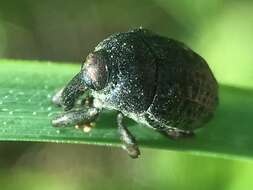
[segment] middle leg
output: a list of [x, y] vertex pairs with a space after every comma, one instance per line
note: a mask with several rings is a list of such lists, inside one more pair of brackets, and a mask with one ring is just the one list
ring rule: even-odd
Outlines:
[[121, 141], [123, 142], [123, 146], [121, 147], [126, 150], [130, 157], [134, 158], [138, 158], [138, 157], [140, 154], [140, 152], [135, 138], [130, 132], [123, 124], [123, 115], [122, 113], [118, 113], [117, 118], [118, 129], [120, 136]]

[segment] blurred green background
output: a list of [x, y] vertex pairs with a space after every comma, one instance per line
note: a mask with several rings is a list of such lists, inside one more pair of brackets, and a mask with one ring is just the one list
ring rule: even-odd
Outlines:
[[[247, 88], [253, 88], [253, 2], [249, 0], [236, 1], [232, 0], [146, 0], [139, 1], [133, 0], [122, 1], [110, 0], [80, 0], [74, 1], [46, 0], [42, 1], [24, 0], [0, 0], [0, 58], [43, 60], [80, 63], [95, 46], [100, 41], [114, 32], [126, 31], [132, 28], [142, 26], [163, 35], [183, 41], [206, 59], [220, 83]], [[16, 189], [31, 189], [35, 190], [46, 189], [50, 190], [113, 189], [213, 189], [249, 189], [253, 184], [253, 162], [241, 160], [233, 160], [217, 158], [212, 158], [178, 152], [146, 149], [142, 149], [142, 156], [137, 160], [132, 160], [120, 148], [102, 147], [87, 145], [73, 145], [38, 143], [19, 143], [0, 143], [0, 188], [5, 190]]]

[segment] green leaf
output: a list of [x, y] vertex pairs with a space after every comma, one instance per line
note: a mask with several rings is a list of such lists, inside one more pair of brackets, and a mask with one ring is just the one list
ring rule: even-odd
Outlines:
[[[85, 133], [81, 130], [71, 128], [56, 129], [51, 126], [51, 120], [57, 113], [61, 112], [61, 108], [56, 108], [51, 102], [51, 96], [75, 75], [79, 71], [79, 66], [66, 64], [59, 64], [47, 62], [0, 60], [0, 85], [1, 89], [0, 96], [0, 141], [31, 141], [48, 142], [71, 143], [82, 143], [106, 145], [121, 145], [118, 137], [115, 118], [115, 113], [107, 112], [102, 113], [94, 129], [89, 133]], [[136, 137], [140, 145], [152, 148], [159, 148], [171, 150], [188, 151], [195, 154], [205, 154], [215, 156], [243, 158], [253, 159], [253, 128], [252, 124], [253, 112], [253, 91], [220, 85], [220, 104], [214, 118], [203, 128], [196, 131], [196, 135], [192, 138], [188, 138], [176, 140], [169, 139], [157, 133], [151, 129], [140, 126], [132, 121], [128, 121], [129, 128]]]

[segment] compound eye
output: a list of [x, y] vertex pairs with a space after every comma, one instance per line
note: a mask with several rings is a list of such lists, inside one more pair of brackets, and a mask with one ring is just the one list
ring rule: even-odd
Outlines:
[[107, 85], [108, 81], [108, 71], [107, 67], [106, 62], [103, 56], [98, 54], [99, 55], [93, 54], [89, 54], [87, 58], [85, 63], [84, 63], [82, 68], [84, 81], [87, 86], [92, 89], [97, 90], [102, 90]]

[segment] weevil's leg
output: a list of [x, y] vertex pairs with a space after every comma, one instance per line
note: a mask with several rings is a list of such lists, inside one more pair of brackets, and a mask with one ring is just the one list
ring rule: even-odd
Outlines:
[[85, 107], [83, 108], [73, 109], [69, 111], [63, 113], [55, 117], [52, 121], [52, 125], [55, 127], [59, 127], [72, 126], [79, 125], [92, 122], [98, 117], [99, 113], [100, 110], [96, 108], [89, 108]]
[[194, 132], [192, 131], [182, 130], [174, 128], [169, 128], [164, 130], [158, 131], [161, 133], [169, 137], [170, 138], [174, 139], [178, 139], [184, 137], [190, 137], [194, 136]]
[[123, 146], [122, 146], [132, 158], [137, 158], [140, 154], [140, 152], [136, 141], [135, 138], [130, 132], [123, 124], [123, 115], [122, 113], [118, 113], [117, 118], [118, 131], [119, 131], [121, 141], [123, 142]]
[[84, 84], [81, 79], [81, 73], [78, 73], [66, 86], [65, 88], [61, 90], [54, 96], [52, 100], [56, 105], [60, 105], [63, 106], [64, 110], [69, 110], [74, 107], [75, 102], [79, 96], [83, 94], [87, 89], [87, 88]]

